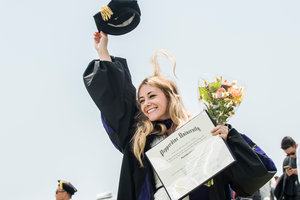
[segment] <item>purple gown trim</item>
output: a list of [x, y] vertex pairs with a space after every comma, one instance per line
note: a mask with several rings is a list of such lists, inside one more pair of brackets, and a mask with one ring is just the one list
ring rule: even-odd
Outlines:
[[103, 118], [102, 114], [101, 116], [101, 120], [104, 127], [107, 133], [111, 135], [114, 134], [114, 130], [109, 126], [108, 126]]
[[151, 199], [150, 195], [151, 193], [150, 189], [150, 185], [148, 176], [148, 172], [146, 175], [146, 177], [144, 183], [141, 189], [141, 191], [139, 195], [138, 200], [149, 200]]
[[[103, 118], [102, 114], [101, 116], [101, 120], [104, 128], [109, 135], [113, 135], [115, 133], [113, 129], [109, 126], [108, 126]], [[115, 148], [119, 150], [118, 146], [111, 140], [111, 141], [115, 147]]]
[[[269, 171], [276, 171], [277, 169], [274, 163], [259, 146], [255, 145], [253, 149], [258, 155], [266, 168]], [[244, 134], [241, 134], [245, 141], [249, 144], [249, 143], [253, 143], [253, 141], [248, 137]]]

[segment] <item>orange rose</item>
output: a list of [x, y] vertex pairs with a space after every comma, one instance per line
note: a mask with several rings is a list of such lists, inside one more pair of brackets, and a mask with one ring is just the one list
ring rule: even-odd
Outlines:
[[241, 97], [242, 96], [242, 92], [240, 88], [234, 87], [230, 87], [229, 89], [228, 87], [228, 91], [233, 97], [237, 98], [235, 97]]
[[223, 88], [219, 88], [216, 93], [217, 94], [217, 98], [224, 98], [224, 93], [227, 91]]

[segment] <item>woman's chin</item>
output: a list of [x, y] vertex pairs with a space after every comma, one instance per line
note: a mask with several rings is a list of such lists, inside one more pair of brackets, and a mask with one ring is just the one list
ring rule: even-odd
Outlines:
[[158, 117], [156, 116], [150, 116], [152, 115], [148, 116], [148, 119], [152, 122], [159, 120], [158, 119]]

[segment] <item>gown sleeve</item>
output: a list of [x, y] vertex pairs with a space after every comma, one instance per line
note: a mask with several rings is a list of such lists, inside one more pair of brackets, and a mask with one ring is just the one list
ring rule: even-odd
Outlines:
[[84, 83], [91, 97], [101, 112], [101, 120], [106, 131], [112, 142], [119, 151], [123, 152], [124, 148], [130, 141], [133, 135], [133, 131], [134, 117], [137, 111], [136, 100], [136, 90], [132, 83], [131, 76], [125, 59], [117, 57], [112, 57], [112, 62], [108, 61], [93, 60], [89, 64], [83, 75]]
[[273, 161], [267, 156], [263, 150], [256, 145], [251, 139], [246, 136], [241, 134], [234, 129], [232, 129], [229, 134], [227, 139], [227, 143], [236, 161], [228, 168], [227, 173], [227, 177], [229, 180], [232, 189], [240, 196], [250, 196], [253, 194], [273, 177], [277, 170], [275, 165]]

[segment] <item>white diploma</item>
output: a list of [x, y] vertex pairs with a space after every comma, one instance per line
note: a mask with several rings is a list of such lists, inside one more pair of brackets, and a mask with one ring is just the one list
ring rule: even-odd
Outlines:
[[216, 174], [231, 164], [234, 160], [228, 148], [222, 138], [212, 135], [211, 130], [215, 127], [214, 125], [205, 111], [203, 111], [179, 129], [173, 133], [161, 142], [146, 152], [146, 154], [158, 176], [163, 184], [171, 200], [181, 199], [194, 189], [210, 180]]

